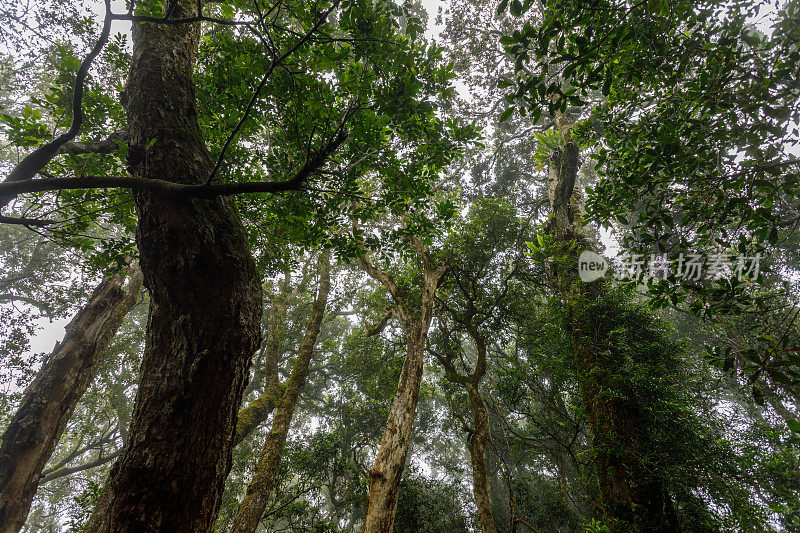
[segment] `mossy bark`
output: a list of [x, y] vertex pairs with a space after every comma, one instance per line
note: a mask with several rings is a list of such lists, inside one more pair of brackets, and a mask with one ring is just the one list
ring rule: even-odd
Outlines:
[[[444, 367], [446, 380], [465, 388], [469, 399], [472, 418], [472, 428], [465, 423], [465, 429], [468, 433], [467, 446], [470, 456], [473, 481], [473, 492], [482, 533], [497, 533], [497, 526], [493, 515], [490, 487], [486, 464], [487, 447], [491, 442], [490, 422], [488, 409], [479, 389], [479, 385], [486, 371], [486, 359], [487, 355], [486, 340], [476, 326], [471, 323], [473, 313], [468, 313], [468, 317], [460, 317], [461, 324], [467, 331], [475, 343], [477, 354], [476, 364], [471, 374], [463, 375], [457, 371], [453, 362], [457, 355], [449, 348], [444, 355], [435, 354]], [[468, 299], [468, 309], [474, 310], [474, 303]], [[450, 333], [444, 328], [448, 338]]]
[[320, 277], [318, 292], [305, 334], [298, 349], [297, 356], [285, 387], [285, 392], [276, 410], [272, 427], [266, 439], [258, 460], [253, 478], [249, 484], [230, 529], [230, 533], [254, 533], [265, 510], [269, 497], [274, 489], [278, 471], [297, 402], [306, 382], [315, 344], [321, 327], [330, 289], [330, 256], [327, 251], [321, 258], [319, 271]]
[[576, 184], [579, 165], [579, 153], [577, 145], [567, 139], [559, 151], [553, 154], [550, 167], [549, 189], [552, 215], [550, 231], [562, 245], [574, 243], [579, 246], [551, 264], [550, 274], [555, 289], [561, 295], [568, 311], [575, 366], [582, 398], [590, 429], [601, 502], [612, 532], [673, 532], [679, 530], [677, 519], [663, 479], [648, 467], [645, 458], [651, 451], [647, 435], [645, 407], [626, 395], [620, 386], [624, 362], [607, 340], [610, 333], [605, 326], [599, 303], [606, 297], [603, 281], [584, 283], [578, 277], [577, 255], [581, 248], [591, 247], [583, 231], [579, 204], [580, 192]]
[[[168, 199], [137, 191], [133, 196], [138, 217], [137, 242], [144, 279], [151, 301], [140, 379], [127, 442], [111, 472], [85, 532], [202, 532], [211, 530], [220, 504], [223, 488], [230, 466], [237, 414], [252, 356], [260, 343], [262, 304], [261, 284], [236, 207], [231, 199]], [[133, 24], [133, 60], [126, 86], [129, 145], [128, 168], [135, 177], [191, 184], [203, 183], [209, 176], [213, 165], [201, 135], [196, 113], [193, 79], [194, 56], [199, 40], [199, 24]], [[198, 4], [193, 0], [176, 0], [175, 18], [196, 16]]]
[[26, 388], [19, 407], [2, 436], [0, 446], [0, 533], [16, 533], [24, 524], [39, 483], [42, 472], [76, 407], [96, 372], [98, 360], [116, 333], [124, 318], [132, 308], [141, 292], [142, 282], [141, 274], [137, 268], [132, 275], [123, 272], [104, 279], [96, 288], [86, 304], [65, 328], [65, 336], [45, 361], [31, 384]]
[[477, 384], [469, 382], [465, 385], [469, 396], [473, 418], [473, 432], [468, 442], [473, 478], [473, 491], [482, 533], [497, 533], [497, 528], [493, 514], [489, 480], [487, 475], [486, 462], [487, 446], [491, 440], [488, 410], [485, 402], [478, 389]]

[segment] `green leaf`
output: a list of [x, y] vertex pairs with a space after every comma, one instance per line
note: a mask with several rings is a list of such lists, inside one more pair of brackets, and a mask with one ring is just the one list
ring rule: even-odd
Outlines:
[[507, 109], [500, 115], [499, 122], [501, 123], [505, 121], [509, 118], [510, 118], [516, 108], [512, 107]]
[[613, 69], [609, 67], [607, 69], [605, 78], [602, 89], [602, 94], [607, 97], [610, 93], [611, 86], [613, 78]]

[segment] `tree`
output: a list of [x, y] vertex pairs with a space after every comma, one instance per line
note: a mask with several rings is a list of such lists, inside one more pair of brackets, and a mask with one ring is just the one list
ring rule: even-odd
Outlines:
[[66, 327], [66, 335], [44, 362], [35, 379], [26, 389], [18, 409], [3, 433], [0, 448], [0, 531], [16, 532], [22, 527], [41, 478], [42, 472], [78, 402], [96, 373], [99, 360], [125, 316], [136, 302], [141, 292], [141, 273], [133, 266], [133, 274], [122, 272], [102, 281], [85, 305]]
[[[134, 195], [138, 215], [137, 240], [144, 283], [150, 293], [151, 305], [140, 382], [131, 422], [130, 437], [116, 463], [86, 531], [136, 531], [146, 529], [203, 531], [210, 528], [217, 512], [225, 473], [229, 468], [235, 421], [249, 363], [260, 339], [261, 288], [242, 225], [232, 201], [224, 199], [172, 201], [143, 192]], [[199, 25], [182, 23], [176, 25], [139, 23], [133, 29], [134, 57], [126, 87], [129, 146], [128, 165], [132, 174], [144, 180], [157, 176], [174, 183], [199, 184], [209, 179], [212, 163], [197, 123], [192, 75], [193, 59], [199, 39]], [[194, 2], [178, 2], [173, 14], [178, 19], [200, 15]]]
[[[216, 164], [209, 155], [198, 119], [193, 73], [200, 40], [200, 20], [234, 28], [238, 24], [202, 14], [202, 5], [182, 1], [165, 5], [150, 2], [127, 14], [114, 14], [107, 2], [103, 31], [78, 71], [72, 103], [73, 120], [68, 132], [34, 150], [14, 168], [2, 186], [5, 199], [24, 191], [116, 186], [131, 187], [138, 217], [137, 241], [145, 284], [151, 294], [151, 310], [140, 385], [132, 417], [130, 434], [87, 531], [141, 527], [141, 508], [149, 509], [148, 527], [206, 529], [213, 523], [230, 459], [232, 432], [251, 356], [258, 344], [261, 303], [260, 285], [243, 227], [229, 194], [248, 191], [263, 192], [296, 191], [306, 186], [347, 139], [346, 125], [351, 127], [352, 163], [331, 181], [343, 191], [322, 191], [314, 201], [334, 215], [342, 197], [354, 184], [356, 176], [370, 167], [359, 143], [369, 155], [382, 152], [393, 138], [437, 147], [424, 155], [427, 162], [445, 157], [449, 143], [437, 143], [435, 136], [452, 127], [437, 121], [418, 93], [446, 86], [447, 71], [437, 66], [436, 54], [410, 45], [394, 19], [379, 18], [384, 6], [349, 5], [341, 9], [338, 29], [328, 19], [339, 6], [336, 1], [320, 11], [298, 6], [290, 12], [260, 12], [260, 6], [246, 8], [258, 21], [246, 27], [258, 36], [258, 26], [281, 37], [278, 45], [261, 35], [259, 47], [271, 58], [238, 123], [220, 146]], [[90, 66], [108, 40], [111, 21], [132, 20], [134, 52], [122, 100], [127, 114], [124, 137], [130, 178], [112, 176], [33, 179], [81, 129], [83, 85]], [[294, 176], [279, 182], [223, 183], [221, 164], [226, 153], [246, 167], [262, 159], [258, 149], [242, 158], [237, 134], [258, 132], [249, 119], [270, 76], [283, 69], [286, 61], [305, 55], [312, 46], [323, 53], [303, 76], [313, 91], [293, 87], [283, 115], [279, 123], [292, 125], [274, 140], [286, 148], [281, 156], [268, 158], [266, 167]], [[378, 58], [378, 43], [394, 52], [382, 55], [387, 64], [430, 64], [432, 77], [423, 84], [407, 71], [384, 96], [382, 86], [370, 84], [382, 65], [362, 60]], [[319, 209], [303, 209], [309, 202], [277, 201], [272, 206], [294, 213], [286, 228], [302, 235]], [[336, 95], [320, 71], [332, 72], [331, 56], [350, 59], [337, 74], [344, 90]], [[403, 187], [405, 197], [425, 196], [425, 187], [406, 187], [407, 182], [386, 188], [388, 199], [393, 188]], [[425, 118], [410, 128], [396, 122], [397, 115], [420, 114]], [[367, 106], [371, 95], [378, 96], [378, 111], [388, 110], [387, 121]], [[289, 69], [275, 81], [294, 84], [298, 77]], [[306, 114], [294, 115], [298, 102], [315, 101]], [[281, 24], [304, 26], [302, 34]], [[198, 444], [209, 451], [201, 455], [193, 451]], [[316, 231], [309, 239], [331, 238]], [[365, 38], [348, 36], [353, 33], [374, 33]], [[381, 23], [368, 28], [361, 22], [372, 20]], [[208, 422], [199, 428], [194, 422], [198, 417]], [[48, 226], [51, 221], [21, 222]], [[327, 115], [323, 129], [316, 119]], [[159, 434], [158, 443], [145, 436]], [[292, 164], [298, 159], [305, 160], [298, 168]], [[414, 21], [406, 29], [413, 36]], [[155, 451], [168, 446], [174, 452]]]
[[277, 471], [280, 463], [292, 419], [298, 399], [305, 385], [316, 341], [323, 318], [330, 289], [330, 254], [326, 252], [320, 257], [319, 276], [319, 289], [304, 337], [298, 349], [298, 353], [289, 378], [285, 385], [285, 391], [277, 407], [271, 429], [264, 443], [253, 478], [247, 488], [247, 492], [240, 505], [230, 530], [234, 532], [255, 533], [269, 497], [276, 484]]
[[418, 294], [408, 294], [409, 287], [401, 287], [389, 272], [379, 269], [364, 254], [359, 257], [360, 264], [366, 273], [386, 287], [395, 303], [384, 315], [378, 324], [370, 329], [370, 334], [379, 333], [390, 319], [396, 315], [402, 326], [406, 344], [406, 353], [394, 398], [383, 433], [378, 454], [369, 473], [369, 502], [365, 522], [365, 532], [391, 532], [397, 507], [403, 470], [406, 463], [422, 377], [426, 343], [433, 312], [436, 291], [447, 268], [446, 264], [434, 256], [418, 235], [408, 235], [409, 245], [418, 256], [422, 264], [420, 285], [410, 289]]

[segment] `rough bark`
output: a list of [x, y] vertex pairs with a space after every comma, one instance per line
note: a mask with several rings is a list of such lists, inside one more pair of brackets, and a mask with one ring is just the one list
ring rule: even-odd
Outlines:
[[304, 337], [299, 346], [297, 356], [285, 388], [285, 392], [275, 413], [272, 427], [266, 439], [258, 460], [253, 478], [249, 484], [230, 529], [231, 533], [254, 533], [264, 512], [269, 498], [275, 486], [276, 477], [297, 402], [306, 382], [315, 344], [321, 327], [330, 289], [330, 255], [326, 251], [320, 261], [320, 279], [318, 292]]
[[[211, 530], [221, 501], [224, 482], [230, 468], [236, 418], [252, 357], [259, 344], [262, 309], [261, 285], [238, 212], [231, 199], [168, 199], [145, 192], [133, 193], [138, 216], [137, 241], [144, 280], [151, 299], [140, 380], [132, 414], [128, 440], [112, 470], [86, 532], [202, 532]], [[132, 64], [126, 86], [129, 145], [128, 168], [134, 177], [188, 184], [203, 184], [213, 167], [197, 122], [192, 74], [199, 33], [198, 23], [166, 24], [134, 23]], [[198, 4], [191, 0], [178, 0], [174, 5], [173, 17], [186, 18], [197, 15]]]
[[414, 314], [400, 293], [394, 279], [387, 273], [376, 268], [362, 254], [360, 261], [362, 268], [372, 277], [388, 288], [397, 305], [396, 314], [402, 325], [406, 341], [406, 353], [394, 398], [383, 434], [378, 454], [369, 474], [369, 501], [365, 521], [365, 533], [388, 533], [392, 531], [399, 494], [399, 488], [411, 438], [423, 369], [425, 347], [433, 312], [435, 293], [446, 270], [445, 265], [435, 263], [419, 238], [412, 237], [412, 247], [423, 259], [424, 284], [422, 291], [419, 310]]
[[487, 444], [491, 441], [488, 410], [483, 398], [480, 394], [476, 384], [469, 382], [465, 385], [469, 396], [473, 417], [474, 430], [468, 442], [468, 448], [470, 455], [473, 478], [473, 492], [478, 512], [478, 516], [481, 527], [482, 533], [497, 533], [497, 529], [493, 514], [490, 487], [486, 467], [486, 460]]
[[[591, 433], [601, 502], [611, 527], [611, 531], [678, 531], [677, 519], [662, 479], [642, 462], [650, 447], [645, 436], [643, 407], [624, 395], [615, 393], [615, 372], [623, 363], [605, 343], [607, 332], [603, 325], [603, 319], [590, 310], [592, 303], [600, 301], [604, 296], [603, 282], [583, 283], [577, 277], [577, 252], [570, 252], [574, 257], [564, 266], [551, 265], [552, 282], [564, 300], [569, 312], [574, 358], [582, 399]], [[551, 232], [561, 242], [576, 240], [585, 248], [591, 247], [583, 234], [578, 206], [580, 192], [576, 185], [579, 162], [577, 145], [570, 141], [567, 133], [567, 142], [551, 158], [549, 186], [552, 213]]]
[[[453, 317], [461, 322], [475, 343], [477, 354], [476, 365], [471, 374], [463, 375], [457, 371], [453, 362], [457, 354], [451, 349], [447, 349], [445, 354], [435, 354], [445, 369], [445, 376], [450, 382], [464, 387], [469, 398], [472, 417], [472, 427], [462, 421], [468, 434], [467, 447], [469, 452], [473, 478], [473, 492], [482, 533], [497, 533], [497, 528], [493, 513], [489, 479], [487, 475], [486, 459], [487, 447], [491, 442], [490, 423], [488, 409], [478, 387], [486, 371], [486, 339], [472, 322], [475, 308], [472, 301], [466, 293], [468, 310], [467, 316]], [[449, 341], [450, 334], [443, 321], [439, 321], [446, 337], [445, 346]]]
[[133, 274], [123, 272], [104, 279], [96, 288], [86, 304], [66, 327], [65, 336], [45, 361], [33, 382], [26, 388], [20, 405], [3, 435], [0, 445], [0, 533], [18, 532], [25, 521], [45, 466], [61, 436], [76, 406], [95, 374], [98, 361], [141, 292], [142, 280], [140, 271], [136, 268]]

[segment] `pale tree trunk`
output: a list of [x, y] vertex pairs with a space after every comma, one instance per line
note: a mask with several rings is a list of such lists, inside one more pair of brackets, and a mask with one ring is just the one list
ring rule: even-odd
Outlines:
[[420, 309], [413, 312], [406, 303], [391, 275], [374, 267], [363, 254], [360, 258], [361, 267], [372, 277], [383, 284], [390, 292], [396, 304], [393, 314], [397, 316], [404, 331], [406, 343], [406, 353], [395, 395], [382, 436], [378, 454], [369, 474], [369, 501], [365, 521], [365, 533], [388, 533], [392, 531], [399, 494], [399, 488], [409, 448], [423, 371], [424, 355], [428, 332], [432, 318], [435, 294], [447, 267], [435, 262], [421, 240], [416, 236], [411, 238], [412, 248], [422, 257], [424, 282], [422, 289]]
[[1, 438], [0, 449], [0, 533], [18, 532], [25, 521], [42, 475], [43, 470], [77, 405], [95, 375], [99, 359], [141, 293], [142, 279], [138, 267], [133, 273], [123, 272], [104, 279], [94, 291], [86, 304], [65, 328], [65, 336], [45, 361], [31, 384], [26, 388], [19, 407]]
[[[677, 518], [663, 480], [642, 463], [642, 457], [651, 451], [643, 426], [643, 407], [615, 392], [615, 369], [624, 362], [614, 360], [614, 350], [604, 349], [606, 335], [601, 318], [586, 310], [589, 306], [605, 297], [603, 282], [583, 283], [578, 279], [577, 250], [566, 267], [563, 263], [551, 266], [551, 277], [556, 289], [562, 296], [569, 312], [575, 364], [583, 403], [591, 432], [601, 503], [611, 526], [611, 531], [678, 531]], [[557, 240], [564, 242], [575, 240], [584, 248], [591, 248], [590, 240], [583, 234], [580, 207], [581, 192], [576, 185], [579, 162], [579, 149], [566, 133], [567, 140], [551, 159], [549, 183], [550, 200], [553, 217], [551, 231]]]
[[[112, 470], [85, 532], [138, 533], [152, 531], [199, 533], [209, 531], [213, 526], [230, 466], [236, 419], [252, 356], [259, 345], [262, 310], [261, 285], [237, 209], [231, 199], [169, 199], [142, 192], [133, 193], [138, 216], [137, 238], [141, 267], [151, 300], [139, 386], [134, 404], [128, 440]], [[128, 168], [134, 177], [200, 185], [209, 177], [213, 166], [199, 129], [192, 76], [194, 57], [199, 38], [199, 24], [160, 24], [134, 23], [132, 64], [126, 87], [129, 145]], [[178, 0], [171, 5], [174, 18], [188, 18], [198, 15], [195, 0]]]
[[318, 292], [304, 337], [298, 349], [297, 356], [285, 387], [285, 392], [275, 412], [272, 427], [266, 439], [259, 458], [253, 478], [249, 484], [230, 529], [231, 533], [255, 533], [271, 493], [274, 489], [279, 466], [298, 399], [305, 386], [314, 349], [320, 330], [330, 290], [330, 254], [326, 251], [320, 259]]

